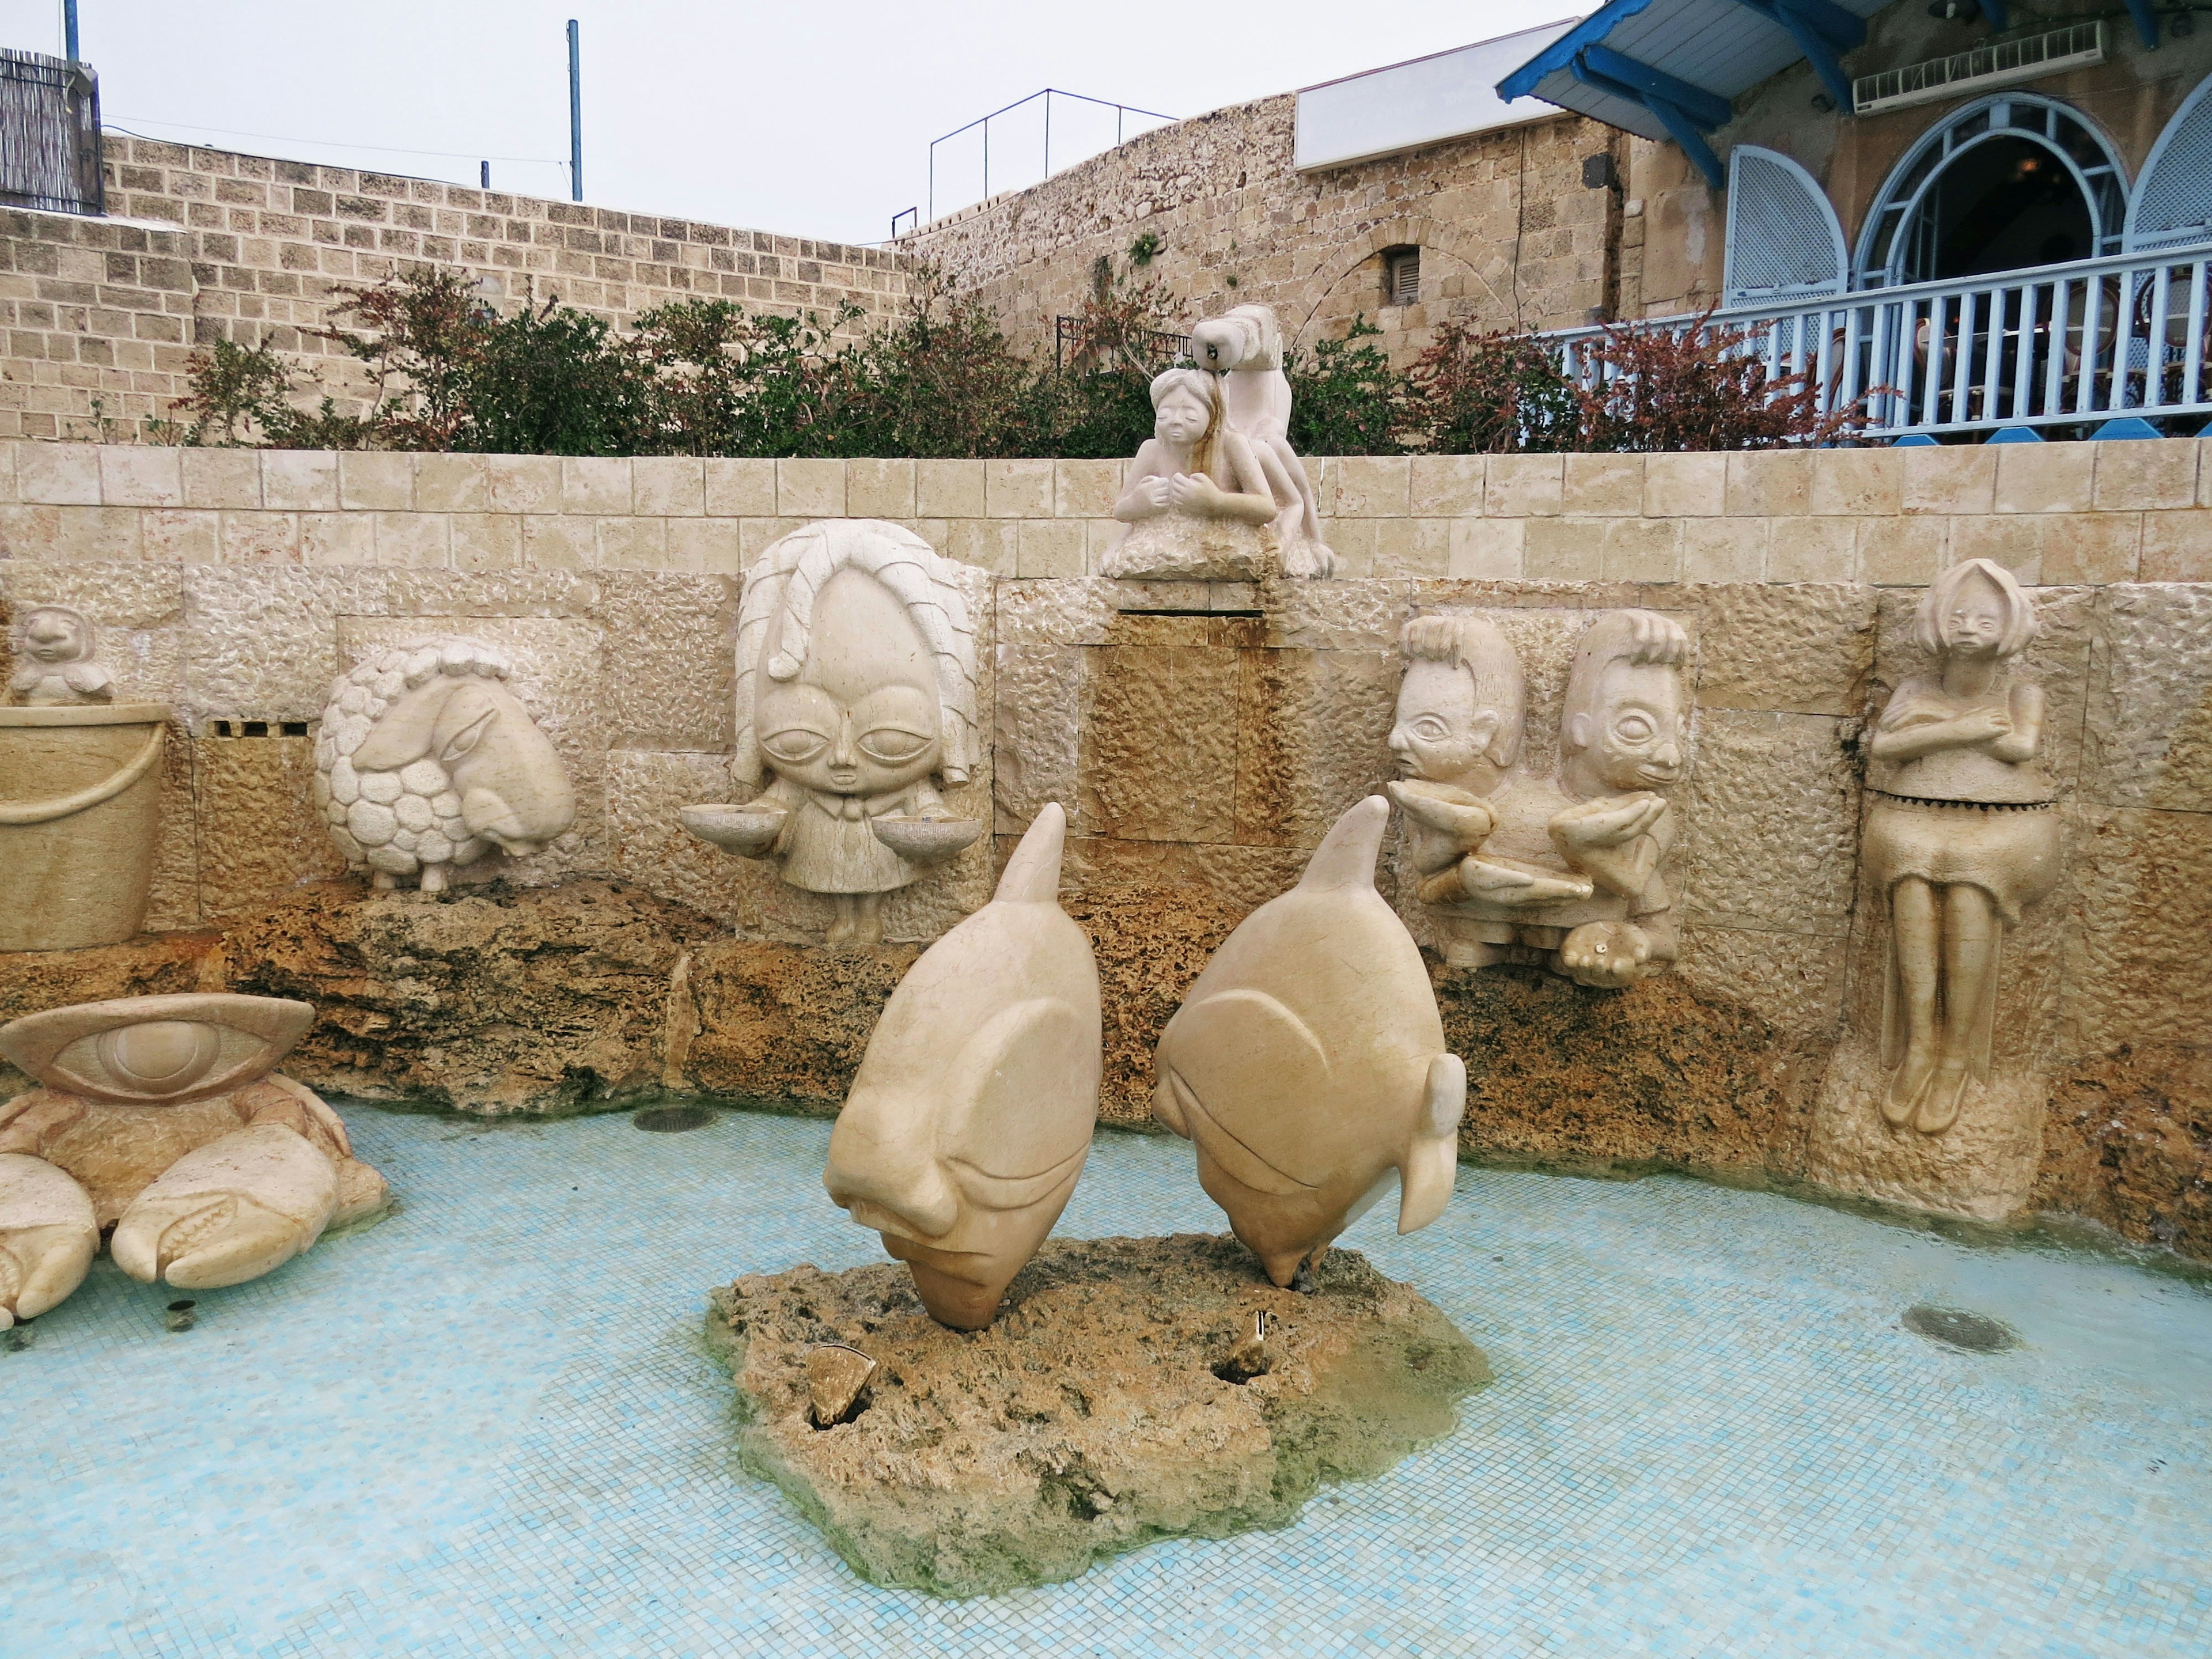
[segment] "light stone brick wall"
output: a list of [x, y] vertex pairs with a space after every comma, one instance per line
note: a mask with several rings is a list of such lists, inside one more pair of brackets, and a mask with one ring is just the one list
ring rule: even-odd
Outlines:
[[[1121, 461], [612, 459], [232, 450], [0, 441], [0, 559], [544, 570], [622, 568], [736, 574], [769, 543], [811, 518], [878, 517], [909, 525], [945, 555], [1012, 579], [1091, 575], [1121, 528], [1110, 517], [1125, 466]], [[1349, 458], [1310, 461], [1341, 576], [1566, 581], [1923, 584], [1952, 562], [1988, 556], [2032, 585], [2212, 580], [2212, 471], [2203, 440], [1741, 453]]]
[[[1055, 315], [1079, 313], [1101, 257], [1124, 271], [1135, 239], [1150, 232], [1162, 246], [1138, 275], [1157, 278], [1187, 307], [1188, 321], [1249, 301], [1274, 306], [1287, 335], [1310, 353], [1316, 338], [1341, 337], [1358, 314], [1382, 328], [1383, 343], [1401, 365], [1426, 343], [1436, 321], [1466, 318], [1482, 329], [1576, 327], [1612, 302], [1619, 233], [1617, 195], [1583, 185], [1583, 160], [1611, 150], [1626, 173], [1626, 137], [1582, 118], [1559, 118], [1349, 166], [1301, 173], [1292, 167], [1296, 98], [1285, 94], [1227, 108], [1150, 132], [1022, 191], [1009, 193], [925, 227], [898, 246], [984, 297], [1018, 348], [1050, 353]], [[1422, 249], [1420, 303], [1385, 305], [1381, 251], [1401, 244]]]
[[193, 349], [216, 338], [274, 345], [317, 371], [344, 404], [366, 385], [361, 367], [308, 331], [325, 325], [334, 286], [368, 286], [416, 264], [454, 265], [477, 274], [486, 297], [506, 311], [553, 298], [623, 325], [651, 307], [688, 297], [732, 299], [756, 311], [830, 317], [848, 300], [879, 320], [903, 297], [906, 280], [898, 257], [885, 251], [469, 188], [436, 181], [261, 157], [106, 134], [108, 219], [0, 210], [0, 316], [7, 346], [0, 362], [0, 437], [97, 437], [104, 416], [108, 437], [137, 437], [185, 391], [185, 362]]

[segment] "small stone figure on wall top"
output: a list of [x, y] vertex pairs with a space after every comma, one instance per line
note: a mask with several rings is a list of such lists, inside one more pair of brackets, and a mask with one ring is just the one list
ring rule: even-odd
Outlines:
[[1525, 708], [1525, 683], [1513, 648], [1485, 618], [1462, 615], [1413, 618], [1401, 638], [1407, 664], [1390, 743], [1403, 775], [1388, 791], [1407, 816], [1406, 856], [1435, 917], [1446, 960], [1469, 968], [1510, 961], [1539, 962], [1593, 988], [1622, 987], [1673, 962], [1679, 948], [1672, 897], [1659, 868], [1676, 834], [1672, 806], [1662, 794], [1683, 772], [1685, 699], [1680, 677], [1689, 643], [1678, 623], [1651, 611], [1607, 611], [1584, 632], [1570, 672], [1560, 727], [1560, 763], [1555, 778], [1536, 778], [1516, 768]]
[[1883, 1062], [1892, 1071], [1881, 1105], [1886, 1121], [1934, 1135], [1956, 1121], [1969, 1079], [1988, 1078], [2003, 933], [2056, 884], [2059, 847], [2056, 786], [2041, 763], [2045, 701], [2039, 685], [2011, 677], [2006, 665], [2037, 633], [2035, 610], [2008, 570], [1987, 559], [1972, 559], [1945, 571], [1924, 595], [1913, 626], [1914, 641], [1937, 660], [1936, 674], [1907, 679], [1892, 694], [1870, 740], [1870, 802], [1863, 842], [1869, 873], [1890, 904], [1891, 946], [1884, 1003]]
[[1153, 380], [1150, 392], [1156, 411], [1155, 435], [1141, 447], [1115, 513], [1133, 529], [1102, 560], [1102, 573], [1115, 577], [1199, 580], [1253, 580], [1272, 569], [1291, 577], [1328, 576], [1334, 569], [1334, 556], [1322, 541], [1311, 485], [1287, 440], [1291, 397], [1276, 319], [1266, 306], [1245, 306], [1197, 325], [1190, 348], [1198, 366], [1171, 368]]
[[10, 701], [21, 707], [65, 706], [111, 702], [113, 696], [112, 676], [94, 659], [95, 636], [91, 623], [78, 611], [58, 605], [27, 607], [15, 621], [13, 646], [20, 665], [10, 681]]
[[738, 627], [736, 782], [758, 791], [743, 804], [687, 806], [681, 816], [691, 832], [732, 853], [773, 861], [784, 882], [835, 901], [830, 943], [874, 943], [882, 938], [881, 900], [976, 841], [983, 824], [952, 815], [933, 780], [964, 784], [976, 764], [975, 627], [953, 568], [914, 532], [880, 520], [841, 520], [809, 526], [769, 548], [746, 579]]
[[377, 889], [393, 889], [403, 877], [417, 876], [423, 892], [446, 889], [449, 866], [470, 865], [495, 846], [514, 858], [534, 854], [572, 827], [576, 815], [574, 796], [560, 756], [507, 684], [513, 668], [502, 653], [479, 640], [441, 636], [416, 641], [372, 656], [337, 681], [321, 719], [313, 798], [350, 866], [371, 869]]

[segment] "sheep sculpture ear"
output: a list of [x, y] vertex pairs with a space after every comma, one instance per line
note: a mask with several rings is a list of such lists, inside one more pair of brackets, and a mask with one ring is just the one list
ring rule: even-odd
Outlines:
[[447, 700], [426, 688], [424, 691], [399, 700], [377, 720], [351, 760], [359, 771], [396, 771], [424, 757], [430, 750], [439, 718]]

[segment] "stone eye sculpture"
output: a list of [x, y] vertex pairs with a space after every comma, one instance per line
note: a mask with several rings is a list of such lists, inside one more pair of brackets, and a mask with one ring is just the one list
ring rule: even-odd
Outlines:
[[471, 864], [495, 846], [515, 858], [534, 854], [573, 826], [575, 799], [560, 756], [507, 684], [513, 669], [502, 653], [482, 641], [464, 637], [434, 637], [410, 642], [363, 661], [336, 683], [322, 718], [313, 794], [335, 842], [354, 868], [369, 868], [377, 889], [393, 889], [401, 878], [416, 876], [426, 893], [447, 889], [449, 866]]
[[1194, 1145], [1201, 1182], [1276, 1285], [1310, 1288], [1313, 1269], [1337, 1235], [1384, 1194], [1394, 1175], [1400, 1184], [1399, 1232], [1413, 1232], [1438, 1218], [1452, 1192], [1467, 1076], [1462, 1060], [1448, 1051], [1428, 973], [1414, 939], [1372, 883], [1389, 803], [1373, 795], [1346, 811], [1316, 851], [1299, 884], [1249, 915], [1213, 954], [1158, 1041], [1152, 1115]]
[[271, 1069], [313, 1023], [313, 1008], [295, 1000], [203, 993], [137, 998], [58, 1008], [0, 1025], [0, 1051], [40, 1085], [0, 1106], [0, 1327], [46, 1312], [78, 1286], [106, 1229], [114, 1261], [134, 1279], [193, 1289], [224, 1286], [258, 1277], [313, 1245], [329, 1226], [370, 1215], [386, 1200], [384, 1178], [353, 1157], [343, 1123], [313, 1091]]
[[2038, 632], [2036, 612], [2008, 571], [1988, 559], [1968, 560], [1944, 572], [1924, 595], [1913, 626], [1914, 641], [1937, 659], [1936, 673], [1906, 679], [1891, 696], [1871, 739], [1870, 802], [1863, 842], [1869, 874], [1888, 899], [1892, 933], [1884, 1006], [1884, 1064], [1892, 1070], [1881, 1107], [1887, 1122], [1933, 1136], [1956, 1122], [1969, 1079], [1988, 1079], [2003, 934], [2057, 882], [2059, 842], [2056, 786], [2040, 763], [2045, 702], [2039, 685], [2011, 676], [2006, 665]]
[[1045, 805], [1010, 859], [993, 900], [932, 945], [898, 985], [879, 1019], [832, 1134], [824, 1181], [831, 1197], [860, 1224], [878, 1231], [890, 1255], [906, 1262], [926, 1307], [939, 1322], [976, 1330], [990, 1323], [1006, 1287], [1054, 1226], [1073, 1191], [1091, 1143], [1103, 1067], [1101, 999], [1096, 964], [1087, 937], [1056, 902], [1066, 819], [1058, 804]]
[[874, 943], [882, 938], [881, 899], [975, 842], [983, 824], [952, 815], [933, 780], [957, 786], [969, 779], [976, 757], [975, 629], [955, 568], [913, 532], [887, 522], [854, 520], [812, 525], [772, 544], [747, 578], [740, 608], [737, 647], [737, 782], [757, 792], [744, 804], [685, 807], [682, 820], [693, 833], [732, 852], [774, 862], [786, 884], [834, 900], [830, 943]]
[[27, 608], [16, 617], [13, 631], [13, 649], [21, 664], [9, 683], [12, 700], [20, 706], [69, 706], [111, 702], [114, 692], [110, 672], [94, 660], [95, 636], [92, 624], [80, 611], [62, 605], [41, 605]]
[[1560, 764], [1554, 778], [1534, 778], [1515, 768], [1525, 705], [1524, 679], [1510, 646], [1480, 617], [1416, 617], [1401, 638], [1407, 665], [1390, 742], [1402, 776], [1387, 788], [1408, 820], [1405, 855], [1434, 917], [1447, 961], [1471, 968], [1513, 960], [1543, 964], [1593, 988], [1621, 987], [1674, 961], [1679, 949], [1671, 897], [1659, 868], [1676, 834], [1673, 811], [1661, 791], [1680, 779], [1685, 762], [1686, 635], [1671, 619], [1647, 611], [1604, 612], [1583, 634], [1570, 672], [1560, 728]]
[[1228, 425], [1249, 442], [1267, 474], [1272, 495], [1282, 508], [1273, 522], [1285, 575], [1325, 577], [1334, 574], [1334, 556], [1322, 539], [1315, 490], [1287, 437], [1293, 397], [1285, 368], [1280, 326], [1272, 307], [1248, 303], [1194, 326], [1189, 349], [1193, 360], [1202, 368], [1218, 374]]

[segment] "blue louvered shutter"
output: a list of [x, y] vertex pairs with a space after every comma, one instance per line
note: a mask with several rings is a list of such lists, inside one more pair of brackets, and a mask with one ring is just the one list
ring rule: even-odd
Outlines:
[[2193, 90], [2161, 133], [2146, 162], [2128, 213], [2123, 246], [2125, 252], [2149, 251], [2181, 244], [2212, 240], [2212, 78]]
[[1730, 155], [1723, 303], [1731, 306], [1764, 299], [1786, 299], [1841, 293], [1846, 285], [1847, 258], [1840, 222], [1819, 185], [1803, 167], [1786, 155], [1753, 146], [1738, 145]]

